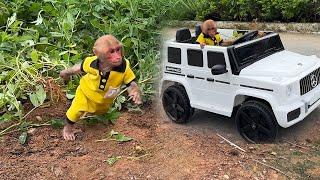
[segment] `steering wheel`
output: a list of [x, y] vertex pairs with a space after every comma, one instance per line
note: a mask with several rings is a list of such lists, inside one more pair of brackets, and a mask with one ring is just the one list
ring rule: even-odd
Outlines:
[[245, 34], [241, 37], [235, 41], [234, 41], [232, 45], [238, 44], [244, 42], [252, 40], [258, 35], [258, 31], [256, 30], [257, 31], [252, 31]]

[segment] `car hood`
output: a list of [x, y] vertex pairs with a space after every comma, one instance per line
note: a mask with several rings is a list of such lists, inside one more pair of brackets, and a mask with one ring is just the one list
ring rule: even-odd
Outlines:
[[253, 76], [258, 77], [256, 76], [273, 77], [284, 77], [282, 78], [288, 77], [288, 78], [296, 76], [305, 71], [310, 69], [318, 63], [320, 62], [320, 59], [315, 56], [306, 56], [285, 50], [280, 52], [279, 52], [262, 59], [252, 64], [241, 70], [240, 75], [243, 76]]

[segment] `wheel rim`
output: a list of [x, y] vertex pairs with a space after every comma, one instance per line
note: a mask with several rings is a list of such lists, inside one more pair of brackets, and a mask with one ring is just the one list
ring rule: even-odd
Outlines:
[[250, 108], [241, 111], [239, 115], [239, 129], [240, 133], [244, 138], [253, 143], [268, 141], [272, 140], [274, 135], [274, 131], [271, 126], [266, 123], [266, 117], [256, 109]]
[[163, 95], [163, 100], [164, 108], [169, 117], [173, 120], [179, 120], [183, 115], [185, 111], [183, 107], [183, 103], [181, 102], [180, 97], [177, 92], [171, 91], [165, 91]]

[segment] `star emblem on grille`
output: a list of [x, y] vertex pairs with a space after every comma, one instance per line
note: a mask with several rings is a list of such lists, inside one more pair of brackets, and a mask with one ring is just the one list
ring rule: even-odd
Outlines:
[[310, 78], [311, 82], [311, 85], [313, 88], [317, 86], [318, 84], [318, 80], [316, 79], [318, 79], [316, 75], [312, 74]]

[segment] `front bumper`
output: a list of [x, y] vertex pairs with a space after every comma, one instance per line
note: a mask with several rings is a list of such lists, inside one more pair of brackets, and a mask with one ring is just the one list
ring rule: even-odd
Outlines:
[[316, 88], [304, 95], [299, 98], [296, 103], [293, 103], [281, 106], [277, 106], [275, 109], [273, 105], [273, 110], [278, 123], [281, 127], [286, 128], [291, 126], [301, 121], [313, 111], [320, 105], [320, 86]]

